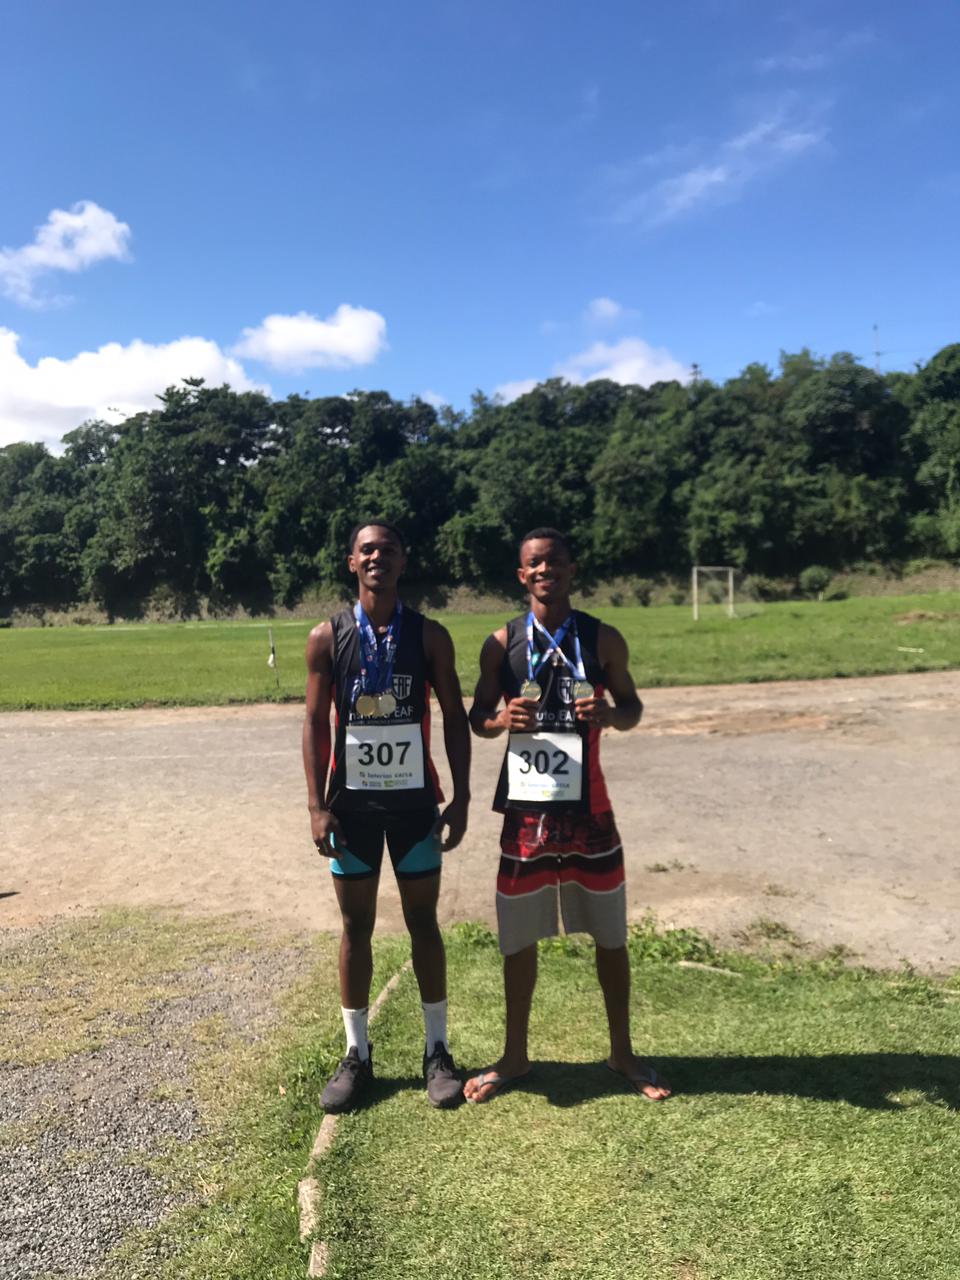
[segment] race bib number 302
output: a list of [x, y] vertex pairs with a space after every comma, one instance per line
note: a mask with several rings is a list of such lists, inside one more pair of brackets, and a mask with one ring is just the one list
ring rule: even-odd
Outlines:
[[508, 799], [529, 802], [577, 802], [581, 799], [582, 783], [583, 740], [578, 734], [539, 732], [530, 734], [510, 733], [508, 744]]
[[420, 788], [424, 785], [423, 745], [420, 725], [416, 723], [408, 725], [352, 725], [347, 727], [345, 741], [346, 789], [360, 791], [391, 791]]

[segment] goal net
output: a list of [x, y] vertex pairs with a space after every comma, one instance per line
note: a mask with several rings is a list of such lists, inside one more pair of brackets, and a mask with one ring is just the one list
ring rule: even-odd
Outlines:
[[693, 618], [696, 622], [704, 617], [722, 615], [732, 618], [737, 616], [738, 595], [742, 604], [742, 593], [738, 591], [738, 580], [742, 575], [732, 566], [715, 566], [693, 565], [691, 573], [691, 595]]

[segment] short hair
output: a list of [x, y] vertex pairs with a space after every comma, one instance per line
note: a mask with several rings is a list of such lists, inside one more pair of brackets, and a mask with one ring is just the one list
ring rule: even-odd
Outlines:
[[522, 557], [522, 551], [525, 544], [530, 541], [540, 539], [553, 541], [559, 544], [566, 552], [571, 561], [574, 559], [573, 549], [570, 539], [563, 533], [553, 527], [537, 527], [527, 532], [521, 539], [517, 553]]
[[349, 535], [348, 546], [348, 553], [352, 553], [360, 532], [366, 527], [375, 527], [387, 530], [400, 546], [401, 551], [406, 552], [406, 540], [401, 530], [394, 524], [386, 520], [378, 518], [373, 518], [360, 521], [354, 525]]

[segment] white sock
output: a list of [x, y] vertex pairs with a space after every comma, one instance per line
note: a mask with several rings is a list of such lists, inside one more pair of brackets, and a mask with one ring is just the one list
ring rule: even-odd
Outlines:
[[368, 1035], [368, 1008], [356, 1009], [341, 1008], [346, 1035], [347, 1047], [347, 1053], [352, 1048], [356, 1048], [361, 1061], [367, 1060], [369, 1056]]
[[444, 1048], [448, 1048], [447, 1039], [447, 1009], [448, 1003], [446, 999], [431, 1003], [422, 1002], [425, 1026], [425, 1036], [427, 1053], [431, 1053], [438, 1042], [442, 1044]]

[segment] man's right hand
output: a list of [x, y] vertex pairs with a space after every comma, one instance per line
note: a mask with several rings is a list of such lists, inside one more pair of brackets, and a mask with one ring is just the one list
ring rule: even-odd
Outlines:
[[539, 704], [538, 700], [520, 697], [509, 700], [501, 712], [500, 717], [504, 728], [512, 732], [521, 731], [534, 731], [538, 728], [536, 714]]
[[332, 812], [326, 809], [319, 808], [315, 809], [311, 808], [311, 834], [315, 845], [319, 853], [326, 857], [334, 857], [336, 852], [331, 842], [331, 835], [343, 843], [342, 831], [338, 820]]

